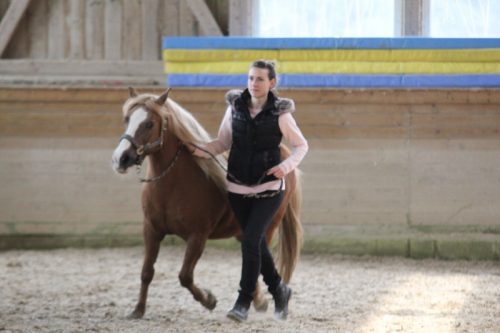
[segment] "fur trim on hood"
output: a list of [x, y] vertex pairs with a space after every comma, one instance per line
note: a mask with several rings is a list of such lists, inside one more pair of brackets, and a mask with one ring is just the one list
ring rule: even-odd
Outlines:
[[[295, 111], [295, 104], [293, 100], [288, 98], [282, 98], [276, 96], [275, 105], [276, 111], [272, 113], [279, 114], [290, 112], [291, 113]], [[242, 90], [235, 89], [233, 90], [229, 90], [225, 95], [225, 99], [228, 105], [231, 105], [234, 109], [235, 105], [235, 101], [240, 97], [243, 92]]]

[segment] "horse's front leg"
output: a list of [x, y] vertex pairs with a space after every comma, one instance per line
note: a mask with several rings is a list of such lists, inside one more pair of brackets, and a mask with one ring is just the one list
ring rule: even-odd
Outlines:
[[183, 264], [179, 274], [179, 278], [181, 285], [189, 290], [192, 294], [195, 300], [199, 301], [203, 306], [212, 311], [216, 306], [217, 301], [213, 294], [209, 290], [203, 289], [199, 289], [194, 282], [193, 275], [196, 264], [203, 252], [207, 240], [206, 236], [198, 235], [192, 235], [187, 241], [187, 245]]
[[160, 243], [163, 238], [151, 229], [148, 223], [144, 223], [144, 227], [143, 234], [145, 246], [145, 252], [141, 276], [141, 285], [139, 299], [134, 311], [128, 315], [128, 318], [133, 319], [142, 318], [145, 312], [148, 289], [154, 275], [154, 265], [156, 261], [160, 247]]

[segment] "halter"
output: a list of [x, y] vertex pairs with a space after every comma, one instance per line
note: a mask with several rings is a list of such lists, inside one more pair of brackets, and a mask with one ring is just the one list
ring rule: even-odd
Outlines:
[[163, 148], [164, 140], [164, 134], [167, 130], [167, 121], [163, 120], [160, 135], [158, 139], [151, 143], [147, 143], [141, 146], [137, 141], [137, 140], [128, 134], [125, 134], [120, 137], [119, 142], [125, 139], [131, 143], [132, 147], [136, 150], [137, 158], [135, 162], [136, 166], [136, 170], [139, 177], [139, 182], [153, 182], [158, 180], [164, 177], [172, 169], [176, 162], [180, 154], [183, 144], [179, 145], [174, 157], [165, 170], [159, 175], [154, 177], [148, 178], [143, 178], [139, 176], [141, 172], [141, 167], [144, 160], [146, 156], [154, 152]]
[[162, 148], [163, 146], [163, 135], [166, 130], [165, 126], [162, 126], [160, 137], [155, 141], [151, 143], [147, 143], [141, 146], [133, 137], [128, 134], [125, 134], [120, 137], [119, 142], [124, 139], [130, 142], [136, 151], [138, 158], [136, 161], [136, 164], [142, 164], [143, 160], [144, 160], [145, 156], [155, 151], [157, 147]]

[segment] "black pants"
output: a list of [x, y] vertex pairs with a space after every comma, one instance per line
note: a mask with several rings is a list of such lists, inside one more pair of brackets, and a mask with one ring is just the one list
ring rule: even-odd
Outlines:
[[249, 306], [252, 300], [258, 278], [260, 273], [263, 275], [264, 282], [268, 285], [269, 291], [275, 291], [280, 282], [281, 278], [277, 271], [270, 251], [265, 238], [265, 233], [282, 201], [284, 196], [283, 190], [280, 194], [269, 198], [246, 198], [242, 195], [229, 192], [229, 201], [243, 232], [243, 237], [241, 245], [242, 257], [242, 266], [239, 295], [237, 302], [244, 305]]

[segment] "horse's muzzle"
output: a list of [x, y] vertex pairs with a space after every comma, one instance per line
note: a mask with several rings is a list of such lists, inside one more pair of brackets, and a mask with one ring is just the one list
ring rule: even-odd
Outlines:
[[113, 158], [113, 167], [117, 173], [126, 173], [127, 170], [131, 167], [135, 165], [139, 165], [142, 164], [142, 158], [136, 154], [131, 150], [128, 150], [123, 152], [117, 160], [116, 161], [116, 157]]

